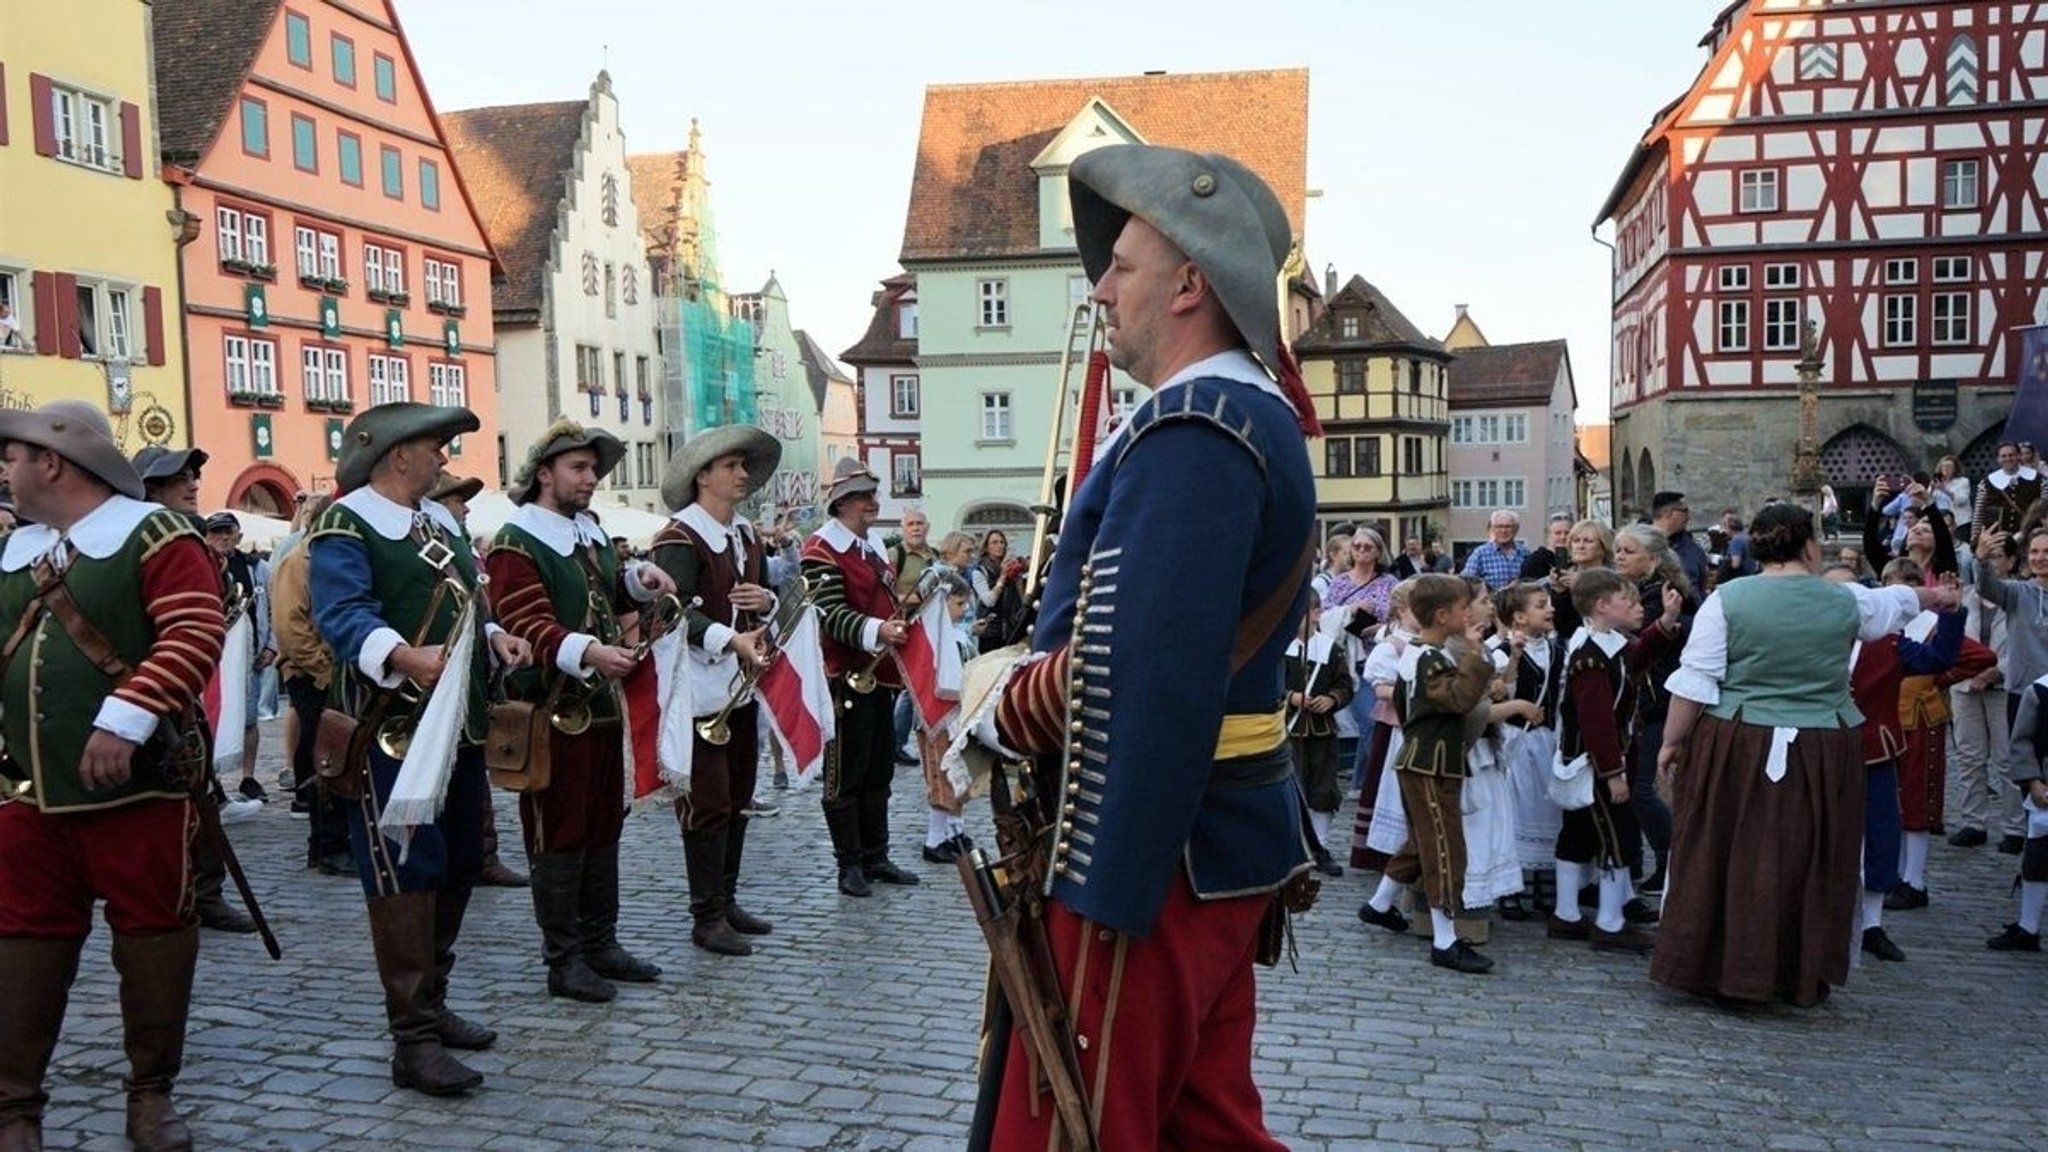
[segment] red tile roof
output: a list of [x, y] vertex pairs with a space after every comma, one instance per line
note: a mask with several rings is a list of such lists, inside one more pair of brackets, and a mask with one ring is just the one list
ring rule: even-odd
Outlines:
[[444, 113], [440, 120], [453, 159], [473, 199], [490, 244], [497, 255], [505, 278], [493, 291], [494, 313], [539, 313], [553, 233], [589, 105], [587, 100], [478, 108]]
[[[1442, 355], [1444, 351], [1439, 341], [1426, 335], [1401, 312], [1382, 291], [1354, 274], [1341, 289], [1324, 303], [1320, 316], [1296, 341], [1295, 350], [1302, 355], [1394, 349], [1413, 349]], [[1339, 336], [1341, 320], [1348, 316], [1358, 318], [1360, 323], [1357, 337]]]
[[1302, 236], [1306, 190], [1308, 70], [1292, 69], [930, 86], [927, 91], [901, 256], [904, 261], [969, 257], [981, 258], [1038, 253], [1038, 184], [1029, 164], [1095, 96], [1149, 143], [1228, 154], [1246, 164], [1269, 183], [1287, 211], [1296, 238]]
[[683, 198], [688, 176], [689, 154], [686, 150], [628, 155], [627, 162], [629, 181], [640, 227], [649, 244], [665, 254], [673, 251], [677, 239], [676, 230], [683, 211]]
[[151, 14], [157, 90], [160, 149], [166, 162], [194, 165], [217, 138], [247, 74], [275, 23], [280, 0], [156, 0]]
[[1564, 339], [1538, 342], [1470, 348], [1457, 352], [1448, 369], [1448, 400], [1452, 409], [1548, 404], [1562, 365], [1568, 363], [1567, 345]]

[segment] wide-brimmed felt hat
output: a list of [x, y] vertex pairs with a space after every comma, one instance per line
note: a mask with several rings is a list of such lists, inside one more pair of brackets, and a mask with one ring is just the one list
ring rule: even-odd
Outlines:
[[1110, 266], [1112, 249], [1131, 215], [1140, 217], [1171, 241], [1203, 272], [1250, 352], [1276, 377], [1282, 372], [1278, 277], [1292, 247], [1292, 230], [1284, 208], [1263, 179], [1230, 157], [1151, 145], [1114, 145], [1092, 150], [1075, 159], [1069, 169], [1069, 192], [1077, 246], [1089, 280], [1098, 282]]
[[480, 419], [468, 409], [437, 406], [405, 401], [377, 405], [357, 415], [346, 428], [336, 470], [336, 487], [341, 494], [367, 484], [375, 466], [393, 447], [410, 440], [431, 437], [444, 444], [456, 436], [481, 429]]
[[171, 478], [188, 469], [198, 472], [210, 458], [208, 453], [199, 448], [173, 449], [156, 445], [148, 445], [133, 456], [132, 464], [145, 482]]
[[81, 400], [56, 400], [29, 410], [0, 410], [0, 440], [12, 440], [48, 449], [100, 479], [119, 494], [140, 500], [145, 495], [142, 477], [114, 440], [108, 416], [94, 406]]
[[550, 460], [566, 452], [582, 449], [594, 450], [597, 456], [596, 473], [600, 481], [615, 468], [625, 454], [625, 446], [617, 436], [599, 427], [587, 427], [564, 417], [558, 417], [531, 446], [524, 461], [515, 475], [507, 495], [515, 504], [525, 504], [537, 497], [539, 491], [538, 470]]
[[829, 516], [839, 501], [853, 495], [876, 492], [879, 487], [879, 480], [863, 461], [854, 457], [843, 457], [835, 464], [833, 478], [825, 499], [826, 512]]
[[427, 498], [436, 501], [453, 498], [467, 503], [474, 500], [484, 487], [484, 483], [481, 479], [473, 477], [464, 478], [445, 472]]
[[686, 442], [670, 460], [660, 487], [660, 494], [665, 507], [676, 512], [696, 500], [695, 478], [704, 469], [723, 457], [736, 453], [744, 454], [750, 490], [761, 491], [778, 466], [782, 455], [781, 441], [762, 429], [749, 425], [728, 425], [706, 430]]

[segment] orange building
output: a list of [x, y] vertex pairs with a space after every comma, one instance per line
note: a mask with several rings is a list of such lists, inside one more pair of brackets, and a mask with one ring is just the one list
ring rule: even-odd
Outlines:
[[341, 4], [302, 0], [157, 0], [154, 27], [164, 175], [177, 189], [189, 238], [181, 255], [193, 441], [212, 457], [202, 479], [202, 505], [290, 515], [295, 493], [331, 490], [342, 430], [354, 410], [398, 399], [472, 408], [484, 427], [451, 446], [451, 471], [498, 483], [501, 471], [497, 445], [490, 247], [453, 163], [392, 3], [386, 0]]

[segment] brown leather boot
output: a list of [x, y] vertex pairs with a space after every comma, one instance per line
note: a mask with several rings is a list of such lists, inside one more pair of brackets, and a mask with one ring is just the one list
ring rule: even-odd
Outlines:
[[684, 832], [684, 850], [693, 921], [692, 941], [697, 947], [719, 955], [744, 956], [752, 954], [752, 945], [727, 922], [725, 900], [726, 832], [724, 828], [710, 828]]
[[127, 1082], [127, 1136], [140, 1152], [187, 1152], [193, 1147], [192, 1134], [172, 1103], [170, 1092], [181, 1067], [191, 993], [198, 950], [198, 929], [190, 928], [153, 936], [113, 935], [111, 950], [113, 964], [120, 977], [120, 995], [126, 1052], [131, 1066]]
[[0, 938], [0, 1152], [42, 1152], [41, 1121], [47, 1097], [42, 1088], [47, 1066], [58, 1038], [83, 940], [55, 940]]
[[367, 902], [373, 945], [395, 1049], [391, 1065], [393, 1084], [435, 1096], [451, 1096], [465, 1093], [483, 1084], [483, 1076], [448, 1054], [439, 1035], [439, 1022], [430, 1000], [435, 968], [435, 892], [427, 891], [372, 898]]
[[445, 889], [437, 894], [435, 905], [434, 977], [429, 990], [429, 1003], [436, 1016], [438, 1034], [445, 1048], [476, 1051], [490, 1048], [498, 1037], [494, 1029], [465, 1020], [446, 1006], [447, 992], [456, 957], [454, 949], [466, 911], [469, 895], [468, 891], [457, 892]]
[[517, 872], [502, 862], [499, 851], [499, 838], [496, 825], [494, 806], [487, 799], [482, 812], [482, 863], [477, 882], [484, 885], [523, 888], [529, 886], [529, 878]]

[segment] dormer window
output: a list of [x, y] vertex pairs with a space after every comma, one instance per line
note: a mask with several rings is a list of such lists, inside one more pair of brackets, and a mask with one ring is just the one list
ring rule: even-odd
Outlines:
[[1359, 339], [1361, 329], [1360, 318], [1355, 314], [1342, 314], [1339, 318], [1339, 334], [1342, 339]]

